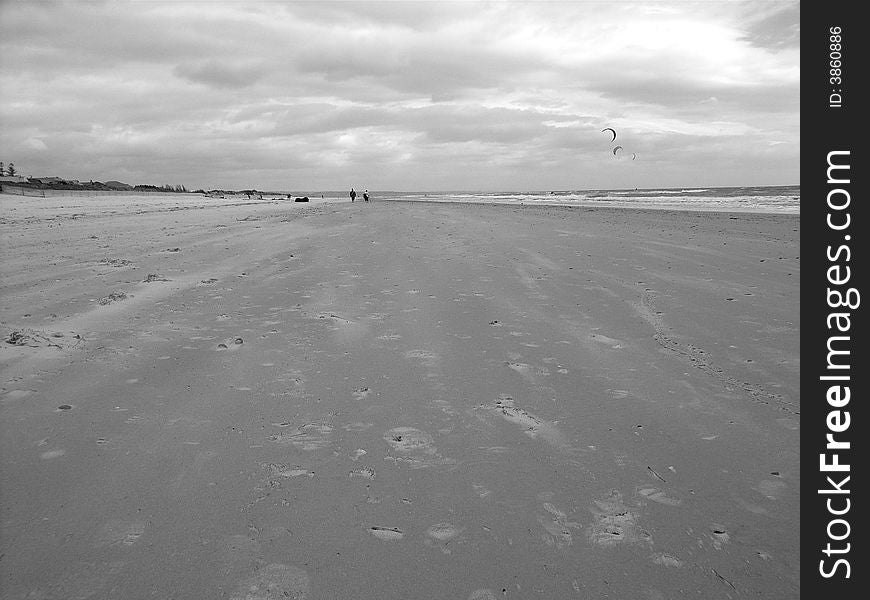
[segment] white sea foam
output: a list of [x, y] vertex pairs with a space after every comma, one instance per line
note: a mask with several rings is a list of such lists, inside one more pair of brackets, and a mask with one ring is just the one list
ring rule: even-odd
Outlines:
[[800, 214], [800, 186], [774, 186], [769, 187], [652, 189], [622, 190], [588, 190], [572, 191], [499, 193], [477, 192], [400, 193], [394, 192], [382, 194], [382, 198], [414, 201], [505, 204], [516, 205], [583, 206], [603, 206], [619, 208], [643, 208], [673, 210], [768, 213]]

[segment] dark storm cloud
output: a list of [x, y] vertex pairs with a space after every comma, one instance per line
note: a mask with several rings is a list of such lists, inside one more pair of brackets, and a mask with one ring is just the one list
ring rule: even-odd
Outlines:
[[173, 71], [177, 76], [193, 82], [217, 88], [241, 88], [249, 86], [261, 79], [266, 75], [265, 69], [256, 64], [228, 64], [221, 62], [210, 60], [202, 63], [194, 64], [189, 63], [178, 65]]
[[359, 28], [397, 28], [420, 32], [426, 32], [446, 28], [460, 20], [475, 17], [487, 10], [492, 10], [492, 6], [469, 2], [429, 1], [417, 1], [335, 2], [326, 1], [322, 2], [302, 2], [288, 4], [285, 9], [296, 17], [313, 24]]
[[18, 2], [13, 11], [9, 6], [3, 11], [2, 30], [6, 39], [12, 39], [7, 60], [13, 61], [18, 68], [39, 69], [41, 75], [80, 69], [108, 69], [131, 63], [159, 63], [168, 61], [178, 56], [205, 56], [217, 46], [214, 41], [203, 42], [188, 25], [143, 14], [121, 3], [92, 3], [86, 2], [66, 3]]
[[749, 24], [744, 38], [755, 46], [772, 49], [791, 48], [798, 48], [800, 44], [800, 5], [797, 1], [780, 4], [773, 4], [772, 12]]
[[702, 83], [664, 76], [660, 77], [649, 77], [641, 75], [635, 79], [625, 77], [619, 80], [602, 81], [597, 87], [602, 95], [618, 102], [639, 103], [663, 106], [695, 113], [704, 109], [705, 102], [715, 99], [720, 110], [726, 107], [735, 110], [750, 110], [756, 112], [776, 112], [797, 110], [799, 103], [799, 82], [787, 85], [762, 82], [746, 84], [739, 89], [725, 83], [710, 82]]

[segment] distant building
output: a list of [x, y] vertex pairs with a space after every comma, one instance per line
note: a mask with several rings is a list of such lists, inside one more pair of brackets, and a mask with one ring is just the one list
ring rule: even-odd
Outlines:
[[14, 184], [19, 183], [25, 183], [29, 180], [27, 177], [19, 176], [0, 176], [0, 183]]

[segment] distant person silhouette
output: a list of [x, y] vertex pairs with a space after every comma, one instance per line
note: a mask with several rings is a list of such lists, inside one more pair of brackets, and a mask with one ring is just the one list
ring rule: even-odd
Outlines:
[[354, 202], [356, 195], [357, 195], [354, 189], [352, 188], [350, 191], [349, 195], [352, 202]]
[[364, 201], [367, 202], [369, 201], [369, 197], [368, 190], [366, 189], [363, 194]]

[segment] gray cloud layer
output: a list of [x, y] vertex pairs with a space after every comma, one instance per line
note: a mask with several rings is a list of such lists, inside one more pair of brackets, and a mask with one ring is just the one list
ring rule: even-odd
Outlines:
[[[232, 4], [223, 2], [46, 3], [0, 3], [0, 142], [5, 160], [28, 174], [216, 187], [291, 189], [338, 189], [352, 185], [374, 189], [522, 189], [795, 183], [799, 181], [799, 6], [798, 2], [618, 3], [274, 2]], [[638, 153], [638, 161], [620, 161], [611, 156], [605, 126], [617, 127], [626, 150]]]

